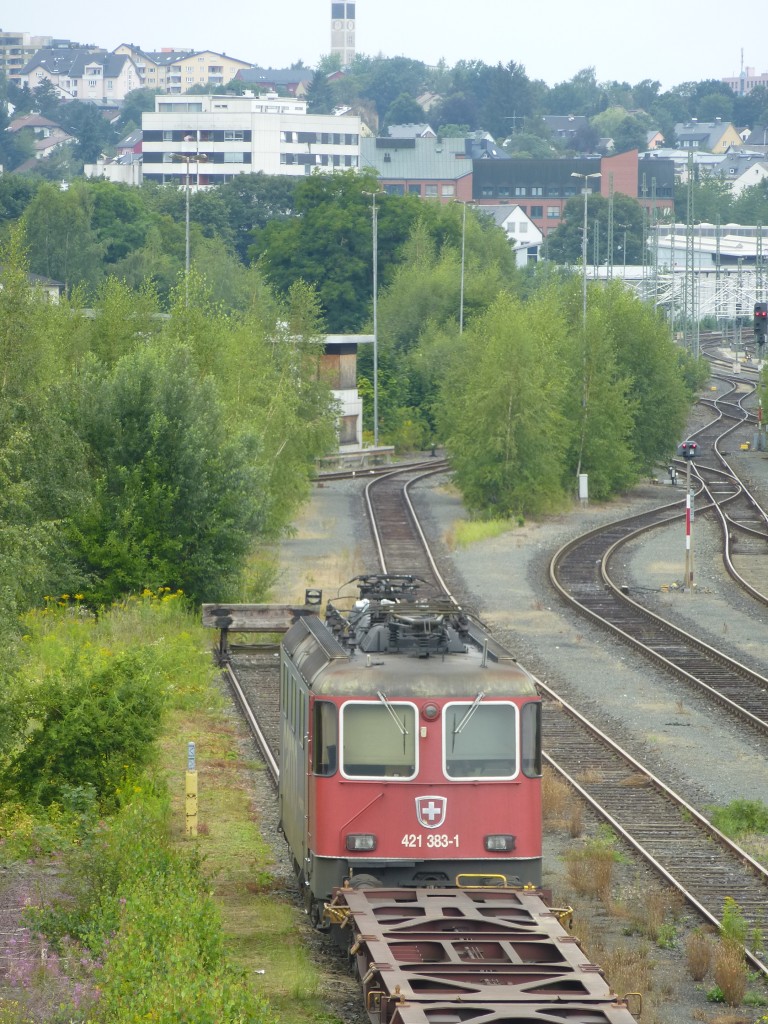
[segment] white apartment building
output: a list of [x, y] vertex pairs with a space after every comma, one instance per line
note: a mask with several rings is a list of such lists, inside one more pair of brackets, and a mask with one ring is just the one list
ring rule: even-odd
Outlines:
[[219, 185], [242, 173], [305, 175], [316, 169], [326, 172], [359, 167], [360, 118], [352, 115], [335, 116], [307, 114], [305, 101], [270, 93], [263, 96], [207, 95], [156, 96], [154, 111], [142, 115], [143, 180], [184, 185], [199, 187]]

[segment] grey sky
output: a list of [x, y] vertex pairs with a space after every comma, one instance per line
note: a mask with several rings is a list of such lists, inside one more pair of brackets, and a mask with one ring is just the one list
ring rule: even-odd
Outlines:
[[[614, 79], [632, 84], [647, 78], [661, 81], [663, 91], [686, 81], [738, 75], [743, 48], [745, 65], [768, 72], [768, 52], [764, 46], [768, 17], [765, 0], [744, 0], [732, 10], [718, 0], [649, 0], [639, 5], [616, 0], [611, 4], [583, 4], [569, 0], [519, 4], [504, 0], [473, 0], [469, 2], [396, 0], [357, 0], [357, 53], [407, 56], [431, 64], [476, 59], [491, 64], [512, 60], [523, 65], [530, 78], [542, 79], [550, 86], [570, 78], [583, 68], [594, 67], [599, 81]], [[300, 59], [311, 67], [330, 47], [330, 0], [294, 0], [290, 3], [211, 4], [202, 0], [188, 0], [183, 4], [163, 4], [142, 0], [106, 5], [66, 5], [57, 0], [37, 0], [28, 9], [18, 6], [12, 21], [4, 15], [2, 29], [63, 37], [112, 49], [122, 42], [132, 42], [148, 50], [166, 47], [212, 49], [262, 66], [283, 67]]]

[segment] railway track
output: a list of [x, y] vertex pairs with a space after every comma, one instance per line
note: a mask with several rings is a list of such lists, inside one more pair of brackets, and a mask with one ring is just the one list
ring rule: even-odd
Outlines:
[[[768, 903], [768, 872], [720, 834], [699, 812], [569, 706], [552, 688], [536, 681], [545, 702], [544, 741], [546, 759], [615, 830], [630, 845], [709, 922], [718, 925], [726, 897], [735, 898], [751, 926], [765, 930], [768, 925], [765, 908]], [[407, 560], [408, 571], [427, 581], [429, 586], [448, 592], [420, 529], [413, 533], [418, 518], [407, 492], [423, 473], [414, 468], [389, 472], [372, 484], [365, 501], [379, 524], [373, 531], [383, 571], [402, 571]], [[277, 712], [277, 673], [274, 660], [263, 654], [233, 657], [232, 671], [247, 703], [256, 702], [255, 718], [267, 721]], [[676, 504], [656, 512], [662, 522], [680, 513]], [[764, 963], [745, 951], [754, 969], [768, 976]], [[277, 743], [269, 738], [269, 725], [261, 727], [267, 744]], [[407, 489], [397, 479], [403, 475], [409, 478]], [[384, 522], [376, 515], [381, 498]], [[585, 588], [591, 593], [596, 590], [592, 579]], [[440, 471], [432, 465], [428, 473]]]

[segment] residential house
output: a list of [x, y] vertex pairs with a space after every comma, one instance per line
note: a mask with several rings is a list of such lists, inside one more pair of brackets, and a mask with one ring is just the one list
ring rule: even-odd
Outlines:
[[165, 49], [158, 51], [144, 51], [133, 43], [117, 46], [115, 53], [129, 56], [137, 67], [140, 80], [140, 86], [170, 94], [186, 93], [193, 86], [223, 86], [233, 80], [240, 71], [252, 68], [253, 64], [209, 50], [200, 51]]
[[484, 205], [476, 207], [481, 213], [491, 217], [497, 225], [503, 229], [515, 255], [517, 266], [524, 266], [529, 262], [534, 262], [538, 259], [540, 246], [543, 240], [543, 233], [528, 216], [519, 205]]
[[741, 145], [742, 141], [734, 125], [719, 118], [712, 122], [701, 122], [695, 119], [684, 123], [675, 124], [675, 133], [678, 148], [686, 150], [695, 150], [718, 154], [723, 154], [731, 147], [737, 147]]
[[664, 146], [664, 137], [660, 131], [656, 130], [651, 130], [646, 133], [646, 151], [659, 149]]
[[722, 159], [717, 172], [720, 178], [729, 183], [734, 196], [738, 196], [744, 189], [758, 184], [768, 177], [768, 160], [764, 153], [745, 151], [740, 151], [728, 154]]
[[[65, 287], [64, 283], [37, 274], [27, 273], [26, 277], [30, 290], [40, 296], [48, 302], [52, 304], [57, 304], [60, 300], [64, 293]], [[0, 291], [3, 287], [2, 279], [4, 268], [0, 264]]]
[[49, 81], [62, 99], [89, 100], [96, 103], [112, 103], [121, 101], [131, 91], [139, 87], [141, 83], [137, 67], [129, 56], [122, 54], [110, 54], [103, 50], [73, 49], [51, 49], [39, 50], [25, 66], [19, 76], [21, 85], [33, 90], [45, 81]]
[[242, 82], [260, 93], [268, 91], [302, 98], [306, 97], [314, 76], [314, 72], [308, 68], [268, 69], [252, 66], [238, 71], [234, 77], [235, 81]]
[[545, 115], [541, 117], [552, 138], [567, 143], [574, 143], [578, 134], [589, 127], [589, 119], [583, 115]]
[[14, 119], [8, 126], [6, 130], [12, 134], [24, 132], [33, 135], [34, 159], [44, 159], [62, 145], [74, 141], [72, 136], [67, 133], [61, 126], [39, 114], [31, 113]]

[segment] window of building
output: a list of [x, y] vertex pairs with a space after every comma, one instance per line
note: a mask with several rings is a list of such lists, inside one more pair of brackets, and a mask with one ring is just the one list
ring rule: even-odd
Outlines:
[[560, 207], [554, 206], [547, 206], [547, 219], [556, 219], [560, 217]]
[[534, 205], [530, 207], [530, 216], [535, 219], [536, 218], [543, 218], [543, 206]]
[[533, 196], [543, 196], [543, 187], [533, 186], [530, 193]]
[[435, 184], [425, 184], [425, 197], [438, 197], [438, 186]]
[[492, 198], [494, 194], [493, 192], [493, 188], [489, 186], [483, 186], [481, 189], [481, 198]]
[[511, 191], [510, 187], [504, 186], [499, 186], [497, 193], [500, 198], [506, 198], [511, 195]]
[[455, 196], [455, 184], [443, 184], [441, 189], [442, 197], [451, 197]]
[[173, 141], [173, 132], [168, 130], [163, 130], [162, 135], [163, 141]]
[[528, 223], [524, 221], [519, 224], [517, 229], [517, 233], [527, 233], [528, 229]]
[[515, 196], [523, 196], [527, 195], [527, 189], [523, 186], [516, 186], [514, 189]]
[[421, 196], [421, 184], [408, 184], [408, 193], [416, 195]]
[[244, 154], [241, 152], [225, 152], [223, 155], [225, 163], [229, 162], [234, 163], [241, 163], [245, 162]]
[[405, 187], [401, 184], [389, 184], [384, 186], [384, 190], [387, 194], [394, 195], [404, 195]]
[[244, 137], [244, 132], [241, 130], [224, 130], [223, 136], [225, 141], [243, 141]]
[[345, 3], [332, 3], [331, 8], [331, 15], [333, 19], [343, 19], [345, 16]]

